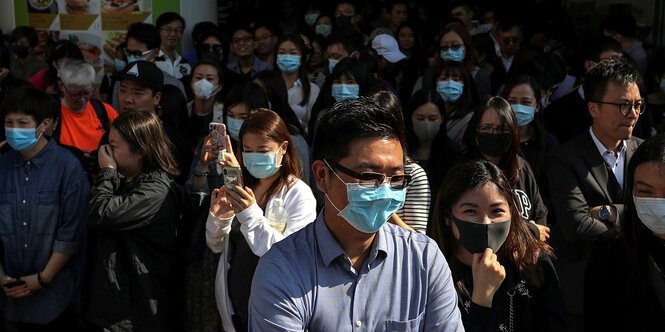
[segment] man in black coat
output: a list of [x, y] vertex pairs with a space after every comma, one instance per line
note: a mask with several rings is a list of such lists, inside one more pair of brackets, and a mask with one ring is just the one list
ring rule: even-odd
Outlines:
[[583, 292], [584, 274], [593, 244], [598, 236], [619, 223], [623, 212], [622, 191], [624, 184], [624, 172], [634, 152], [642, 140], [631, 136], [632, 132], [645, 105], [639, 90], [642, 80], [636, 68], [621, 60], [612, 60], [598, 64], [587, 72], [584, 84], [585, 100], [593, 125], [580, 135], [553, 151], [549, 158], [548, 171], [554, 208], [558, 222], [552, 231], [551, 242], [558, 258], [555, 264], [558, 271], [566, 305], [569, 331], [578, 331], [582, 330], [583, 314]]

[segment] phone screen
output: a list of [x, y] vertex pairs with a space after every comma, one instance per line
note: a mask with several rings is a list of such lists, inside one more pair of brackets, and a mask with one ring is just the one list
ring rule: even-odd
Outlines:
[[224, 183], [227, 189], [233, 190], [233, 185], [238, 185], [242, 187], [243, 185], [242, 180], [241, 169], [238, 167], [224, 166], [223, 171]]

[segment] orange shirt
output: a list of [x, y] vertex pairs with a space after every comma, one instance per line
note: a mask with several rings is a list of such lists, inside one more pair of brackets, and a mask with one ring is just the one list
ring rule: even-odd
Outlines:
[[[67, 108], [63, 102], [61, 108], [61, 127], [60, 140], [61, 144], [72, 146], [85, 151], [93, 151], [97, 150], [100, 141], [105, 132], [100, 121], [97, 116], [91, 103], [89, 101], [84, 111], [79, 113], [74, 112]], [[103, 103], [109, 119], [110, 124], [114, 119], [118, 117], [117, 113], [110, 105]]]

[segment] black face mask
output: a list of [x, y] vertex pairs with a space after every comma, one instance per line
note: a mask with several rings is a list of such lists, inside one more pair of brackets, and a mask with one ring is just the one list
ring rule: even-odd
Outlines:
[[482, 253], [486, 248], [490, 248], [495, 254], [501, 248], [507, 238], [509, 232], [511, 221], [510, 219], [504, 222], [500, 222], [488, 224], [482, 224], [458, 219], [451, 213], [450, 215], [458, 230], [460, 235], [459, 242], [461, 246], [471, 253]]
[[341, 16], [336, 18], [336, 23], [338, 28], [341, 30], [346, 32], [353, 29], [353, 26], [351, 22], [353, 16], [349, 16], [343, 15]]
[[11, 47], [12, 51], [17, 57], [22, 58], [26, 57], [29, 53], [29, 48], [28, 46], [20, 45], [15, 45]]
[[510, 134], [506, 133], [499, 134], [489, 133], [482, 133], [478, 132], [477, 134], [478, 148], [481, 153], [493, 157], [500, 157], [504, 155], [509, 150], [510, 142]]

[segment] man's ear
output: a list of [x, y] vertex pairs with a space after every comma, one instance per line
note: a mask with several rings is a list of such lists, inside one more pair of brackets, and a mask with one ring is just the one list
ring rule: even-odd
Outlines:
[[317, 188], [322, 192], [327, 194], [327, 181], [329, 170], [328, 166], [321, 160], [315, 160], [312, 165], [312, 174], [315, 176]]
[[588, 102], [587, 105], [588, 111], [592, 118], [595, 118], [599, 116], [600, 115], [599, 106], [598, 104], [592, 102]]
[[585, 60], [584, 63], [585, 72], [586, 71], [588, 71], [595, 66], [595, 63], [593, 61], [589, 60]]
[[158, 106], [161, 99], [162, 94], [160, 90], [153, 95], [153, 104], [154, 106]]

